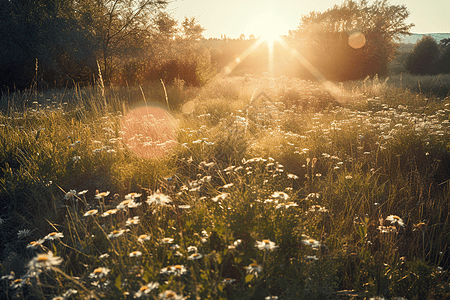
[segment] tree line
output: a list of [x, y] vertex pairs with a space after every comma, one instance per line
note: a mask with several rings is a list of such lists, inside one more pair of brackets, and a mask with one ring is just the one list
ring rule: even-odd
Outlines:
[[163, 0], [0, 0], [0, 87], [3, 91], [7, 89], [23, 89], [29, 87], [32, 82], [43, 88], [57, 87], [78, 84], [92, 84], [100, 75], [105, 83], [130, 84], [145, 80], [173, 80], [174, 73], [183, 73], [184, 80], [193, 85], [200, 85], [208, 75], [210, 59], [207, 52], [200, 49], [199, 44], [204, 28], [200, 26], [195, 18], [185, 18], [180, 24], [164, 11], [169, 1]]
[[[204, 29], [195, 18], [186, 17], [180, 23], [165, 11], [169, 0], [0, 0], [0, 90], [27, 89], [32, 83], [42, 88], [93, 84], [100, 76], [106, 84], [128, 85], [161, 79], [168, 84], [179, 78], [189, 85], [200, 86], [231, 64], [257, 40], [253, 37], [249, 38], [230, 39], [223, 36], [219, 39], [203, 39]], [[294, 57], [291, 50], [295, 49], [327, 79], [339, 81], [363, 78], [377, 74], [383, 76], [388, 75], [388, 65], [395, 58], [397, 43], [403, 35], [408, 34], [414, 25], [406, 23], [409, 13], [405, 5], [392, 5], [386, 0], [377, 0], [370, 4], [367, 0], [347, 0], [323, 12], [313, 12], [299, 17], [299, 26], [282, 39], [284, 44], [276, 44], [274, 50], [274, 74], [307, 78], [315, 78], [310, 70]], [[413, 73], [433, 65], [434, 69], [425, 72], [447, 72], [449, 67], [449, 42], [439, 45], [417, 46], [408, 62], [408, 70]], [[232, 69], [230, 75], [242, 75], [246, 73], [260, 74], [268, 70], [268, 48], [266, 44], [262, 44]], [[425, 63], [430, 56], [433, 64]]]
[[437, 74], [450, 73], [450, 38], [443, 39], [438, 42], [432, 37], [428, 35], [424, 35], [415, 45], [411, 53], [406, 57], [405, 68], [409, 73], [417, 75], [433, 75]]

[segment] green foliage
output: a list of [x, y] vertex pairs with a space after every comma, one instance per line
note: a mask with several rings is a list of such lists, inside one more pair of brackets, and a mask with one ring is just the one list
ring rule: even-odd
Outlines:
[[[160, 158], [140, 158], [135, 145], [127, 143], [122, 122], [135, 107], [124, 103], [127, 98], [155, 99], [161, 96], [161, 86], [152, 85], [130, 88], [81, 89], [41, 98], [71, 99], [67, 104], [38, 105], [42, 99], [35, 95], [33, 107], [0, 115], [0, 201], [4, 210], [0, 216], [4, 246], [1, 254], [2, 297], [49, 298], [66, 295], [73, 289], [78, 290], [71, 298], [163, 298], [163, 293], [193, 299], [263, 299], [270, 296], [286, 299], [331, 299], [376, 297], [418, 299], [446, 298], [449, 294], [448, 260], [449, 228], [449, 100], [426, 99], [419, 94], [409, 97], [407, 92], [393, 87], [385, 80], [378, 89], [368, 79], [347, 90], [343, 87], [328, 90], [310, 82], [282, 79], [225, 78], [209, 84], [189, 98], [181, 112], [170, 111], [176, 120], [177, 132], [173, 146]], [[144, 129], [132, 138], [145, 142], [146, 147], [162, 147], [167, 141], [149, 139]], [[337, 106], [316, 104], [339, 96], [348, 95], [355, 90], [354, 100]], [[135, 119], [152, 128], [158, 126], [147, 119]], [[378, 98], [363, 97], [358, 89], [364, 87], [368, 95]], [[42, 265], [45, 260], [52, 265], [48, 268]]]
[[179, 27], [177, 21], [167, 13], [162, 12], [153, 19], [153, 27], [149, 34], [148, 41], [145, 41], [141, 55], [138, 57], [133, 57], [122, 62], [114, 76], [112, 82], [118, 85], [124, 85], [162, 80], [167, 85], [180, 81], [189, 86], [201, 86], [207, 83], [211, 79], [214, 74], [211, 62], [210, 54], [208, 49], [200, 45], [200, 40], [204, 30], [195, 18], [186, 18]]
[[0, 12], [1, 17], [0, 26], [0, 42], [2, 47], [1, 60], [1, 90], [22, 90], [29, 87], [43, 89], [78, 85], [83, 86], [95, 83], [97, 80], [105, 84], [127, 85], [142, 84], [147, 81], [163, 81], [168, 85], [177, 80], [183, 80], [187, 85], [198, 86], [203, 85], [209, 81], [214, 73], [210, 57], [209, 50], [199, 45], [204, 30], [195, 18], [186, 18], [178, 28], [178, 22], [168, 14], [162, 12], [168, 1], [98, 1], [86, 0], [73, 2], [73, 1], [2, 1]]
[[[386, 77], [388, 70], [388, 64], [395, 56], [395, 42], [401, 35], [408, 34], [413, 25], [405, 22], [409, 14], [405, 6], [399, 5], [392, 5], [386, 0], [375, 1], [371, 4], [364, 0], [358, 1], [348, 0], [323, 12], [312, 12], [308, 15], [303, 16], [297, 30], [291, 32], [290, 38], [300, 53], [328, 79], [340, 81], [363, 78], [368, 75], [372, 76], [376, 74]], [[362, 39], [360, 43], [353, 44], [351, 40], [357, 36]], [[307, 75], [312, 71], [303, 67], [302, 72]]]
[[441, 73], [450, 74], [450, 39], [444, 39], [442, 40], [441, 40], [439, 45], [440, 47], [441, 55], [437, 64], [437, 69], [439, 73]]
[[415, 45], [412, 52], [411, 52], [406, 61], [406, 68], [411, 74], [424, 75], [431, 75], [437, 73], [437, 66], [436, 64], [439, 58], [439, 48], [437, 43], [435, 39], [430, 36], [423, 36]]
[[0, 44], [3, 50], [1, 54], [1, 89], [26, 88], [33, 84], [43, 88], [54, 86], [55, 81], [58, 85], [73, 85], [74, 82], [85, 83], [91, 82], [96, 67], [95, 60], [95, 53], [98, 49], [91, 31], [84, 27], [82, 21], [78, 22], [71, 1], [1, 1], [1, 19], [0, 23], [1, 33]]

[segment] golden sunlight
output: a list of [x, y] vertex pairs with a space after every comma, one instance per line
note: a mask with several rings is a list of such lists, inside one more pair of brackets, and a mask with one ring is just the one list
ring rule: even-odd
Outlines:
[[256, 38], [260, 38], [261, 40], [266, 41], [271, 44], [275, 41], [280, 39], [281, 35], [287, 34], [287, 26], [281, 17], [275, 14], [270, 11], [266, 11], [257, 15], [251, 19], [249, 21], [245, 31], [248, 35], [253, 34]]

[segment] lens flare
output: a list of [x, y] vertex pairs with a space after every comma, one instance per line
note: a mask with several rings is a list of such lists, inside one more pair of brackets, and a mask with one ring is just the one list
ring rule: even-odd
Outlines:
[[125, 145], [138, 156], [145, 159], [163, 157], [176, 143], [176, 128], [175, 121], [166, 110], [160, 107], [147, 105], [132, 109], [129, 113], [124, 116], [121, 122], [121, 126], [122, 138]]
[[358, 31], [359, 32], [356, 32], [349, 34], [348, 42], [349, 46], [355, 49], [359, 49], [363, 47], [365, 45], [366, 41], [365, 35], [362, 33]]

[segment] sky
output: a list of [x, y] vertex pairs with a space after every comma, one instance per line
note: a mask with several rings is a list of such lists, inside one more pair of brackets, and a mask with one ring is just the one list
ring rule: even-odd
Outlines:
[[[196, 17], [201, 25], [205, 28], [204, 37], [208, 38], [213, 37], [220, 38], [222, 34], [235, 39], [244, 33], [246, 37], [253, 33], [257, 38], [276, 28], [276, 34], [287, 34], [289, 30], [297, 29], [301, 16], [307, 14], [311, 11], [324, 11], [343, 1], [337, 0], [176, 0], [168, 6], [169, 11], [177, 20], [181, 21], [186, 17]], [[450, 0], [391, 0], [390, 4], [401, 4], [406, 6], [410, 13], [407, 22], [416, 24], [410, 32], [415, 33], [450, 33]]]

